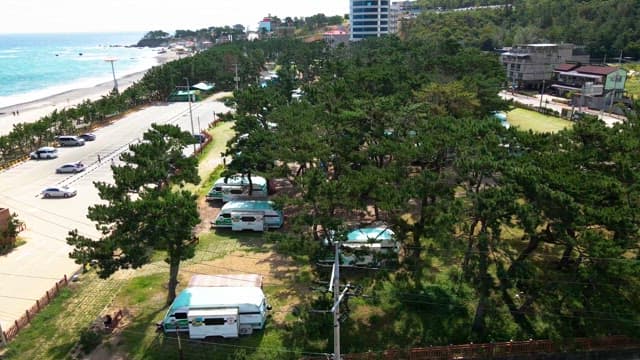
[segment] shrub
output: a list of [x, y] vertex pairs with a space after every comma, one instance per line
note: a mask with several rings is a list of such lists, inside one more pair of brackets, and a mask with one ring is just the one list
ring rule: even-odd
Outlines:
[[102, 341], [102, 336], [93, 330], [91, 329], [84, 329], [80, 335], [80, 339], [79, 341], [80, 347], [84, 354], [88, 354], [94, 350]]

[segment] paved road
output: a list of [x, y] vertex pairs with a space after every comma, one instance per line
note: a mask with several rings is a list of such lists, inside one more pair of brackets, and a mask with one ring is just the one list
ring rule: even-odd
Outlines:
[[[131, 114], [109, 126], [96, 131], [97, 139], [81, 147], [59, 148], [59, 159], [49, 160], [30, 160], [0, 173], [0, 206], [7, 207], [27, 224], [27, 230], [19, 235], [27, 241], [7, 256], [0, 257], [0, 325], [6, 329], [40, 298], [58, 280], [66, 274], [71, 275], [80, 267], [67, 257], [71, 249], [64, 241], [69, 231], [77, 228], [80, 234], [97, 238], [98, 234], [93, 223], [86, 218], [87, 207], [101, 201], [93, 184], [94, 181], [112, 181], [111, 161], [118, 165], [118, 155], [127, 149], [129, 144], [137, 141], [152, 123], [173, 123], [190, 132], [191, 124], [187, 103], [173, 103], [165, 105], [153, 106]], [[221, 102], [211, 100], [192, 104], [194, 130], [198, 132], [198, 119], [203, 130], [213, 119], [213, 112], [220, 113], [229, 111]], [[77, 197], [66, 199], [44, 199], [39, 196], [41, 189], [54, 184], [67, 184], [79, 190]], [[55, 169], [63, 163], [81, 161], [89, 167], [81, 174], [55, 174]], [[99, 154], [102, 161], [97, 161]]]

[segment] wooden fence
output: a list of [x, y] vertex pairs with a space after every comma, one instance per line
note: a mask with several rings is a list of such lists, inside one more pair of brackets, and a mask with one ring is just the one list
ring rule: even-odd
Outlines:
[[36, 300], [36, 303], [29, 309], [7, 329], [3, 331], [4, 336], [7, 342], [13, 340], [21, 330], [27, 326], [37, 314], [57, 296], [62, 289], [68, 285], [68, 279], [66, 274], [63, 278], [56, 282], [54, 286], [45, 293], [40, 299]]
[[[401, 359], [412, 360], [442, 360], [507, 358], [511, 357], [526, 356], [534, 354], [545, 354], [615, 350], [630, 349], [640, 349], [640, 340], [622, 336], [608, 336], [610, 337], [568, 339], [562, 342], [556, 342], [549, 340], [514, 341], [484, 344], [474, 344], [439, 346], [423, 348], [415, 348], [408, 350], [390, 350], [382, 352], [374, 352], [355, 354], [346, 354], [342, 355], [343, 360], [397, 360]], [[312, 357], [305, 360], [326, 360], [326, 357]]]

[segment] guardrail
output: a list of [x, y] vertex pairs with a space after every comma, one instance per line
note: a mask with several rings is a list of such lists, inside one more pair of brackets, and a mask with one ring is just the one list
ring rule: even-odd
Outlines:
[[[542, 340], [514, 341], [493, 343], [438, 346], [405, 350], [389, 350], [382, 352], [374, 352], [355, 354], [342, 354], [342, 360], [397, 360], [401, 359], [412, 360], [436, 360], [510, 358], [523, 357], [530, 358], [534, 354], [552, 354], [576, 352], [576, 353], [587, 352], [635, 349], [640, 349], [640, 339], [635, 339], [625, 336], [606, 336], [608, 337], [567, 339], [563, 341]], [[326, 360], [326, 357], [308, 357], [304, 360]]]
[[[53, 287], [46, 291], [44, 295], [40, 299], [36, 300], [35, 304], [29, 309], [7, 329], [3, 331], [4, 338], [8, 342], [12, 341], [18, 334], [21, 330], [31, 323], [35, 316], [59, 294], [62, 289], [68, 285], [69, 280], [65, 274], [63, 278], [57, 281]], [[0, 345], [2, 345], [1, 341]]]

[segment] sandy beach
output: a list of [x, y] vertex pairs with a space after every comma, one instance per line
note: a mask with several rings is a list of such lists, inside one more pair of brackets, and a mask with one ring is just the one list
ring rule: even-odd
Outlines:
[[[113, 88], [114, 84], [112, 80], [91, 87], [75, 89], [43, 98], [33, 101], [0, 108], [0, 136], [9, 134], [13, 128], [14, 124], [35, 122], [57, 109], [61, 110], [67, 107], [72, 107], [88, 99], [94, 101], [109, 93]], [[123, 76], [117, 79], [118, 87], [121, 92], [142, 78], [146, 72], [146, 70]], [[171, 51], [157, 57], [158, 65], [178, 59], [178, 55]]]

